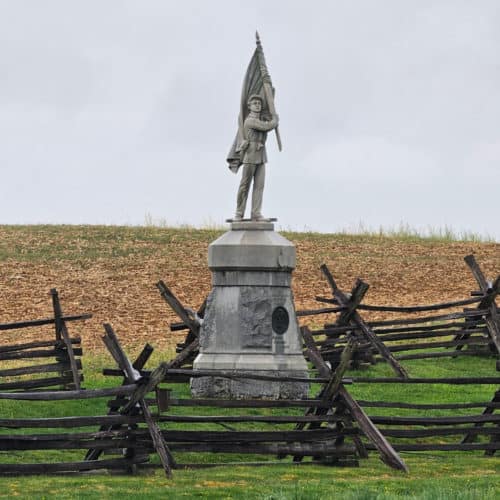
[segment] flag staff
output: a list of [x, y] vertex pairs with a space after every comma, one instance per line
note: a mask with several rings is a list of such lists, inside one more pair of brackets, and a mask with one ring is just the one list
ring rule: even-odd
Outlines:
[[[258, 52], [259, 59], [259, 63], [263, 80], [263, 87], [265, 95], [269, 108], [270, 113], [274, 116], [276, 113], [274, 102], [274, 90], [271, 83], [271, 79], [268, 71], [264, 56], [264, 54], [258, 31], [256, 31], [256, 41]], [[282, 152], [282, 144], [280, 134], [277, 126], [275, 129], [275, 132], [279, 151]]]

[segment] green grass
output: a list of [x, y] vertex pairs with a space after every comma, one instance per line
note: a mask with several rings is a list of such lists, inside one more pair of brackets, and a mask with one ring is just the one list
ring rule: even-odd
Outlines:
[[418, 229], [413, 227], [406, 223], [401, 222], [398, 226], [392, 227], [381, 227], [374, 229], [366, 226], [361, 222], [357, 228], [341, 231], [342, 234], [352, 234], [364, 236], [383, 238], [390, 238], [405, 241], [415, 241], [444, 242], [462, 242], [491, 243], [495, 242], [495, 238], [488, 234], [482, 234], [467, 230], [458, 231], [452, 227], [447, 225], [440, 227], [429, 226], [424, 229]]
[[[223, 233], [227, 228], [211, 225], [200, 229], [187, 226], [175, 227], [149, 225], [143, 226], [118, 226], [36, 225], [0, 225], [0, 262], [9, 259], [25, 262], [48, 262], [62, 260], [77, 260], [83, 263], [103, 259], [111, 259], [121, 257], [136, 257], [158, 255], [175, 252], [178, 247], [196, 242], [207, 245]], [[374, 230], [361, 226], [357, 229], [329, 234], [328, 233], [283, 231], [284, 236], [298, 243], [304, 241], [315, 243], [333, 243], [337, 245], [367, 245], [367, 256], [373, 256], [373, 245], [378, 245], [382, 251], [385, 244], [418, 242], [424, 244], [447, 244], [455, 242], [488, 243], [496, 243], [492, 237], [471, 233], [458, 233], [449, 228], [429, 228], [425, 233], [404, 225], [393, 229], [381, 228]]]
[[[420, 241], [425, 240], [433, 242], [463, 242], [492, 243], [496, 241], [494, 237], [488, 234], [483, 234], [469, 230], [463, 230], [459, 231], [448, 224], [442, 227], [430, 226], [418, 229], [407, 223], [401, 222], [396, 226], [388, 227], [381, 226], [374, 228], [367, 226], [363, 223], [359, 222], [358, 226], [347, 229], [343, 229], [330, 234], [313, 231], [305, 227], [303, 231], [299, 231], [283, 228], [285, 232], [291, 235], [305, 235], [309, 236], [314, 235], [324, 234], [331, 237], [333, 235], [340, 237], [345, 236], [356, 236], [378, 238], [387, 238], [405, 241]], [[188, 224], [181, 224], [174, 225], [168, 222], [166, 218], [155, 218], [150, 213], [146, 213], [144, 220], [144, 226], [151, 228], [157, 228], [194, 230], [195, 228]], [[222, 231], [226, 230], [226, 226], [211, 219], [207, 219], [201, 226], [200, 229]]]
[[[41, 498], [115, 498], [123, 494], [130, 498], [176, 498], [311, 499], [319, 498], [370, 499], [402, 498], [423, 499], [494, 499], [500, 496], [500, 457], [483, 457], [481, 452], [454, 453], [432, 452], [401, 453], [411, 472], [406, 474], [390, 469], [372, 452], [368, 460], [360, 460], [360, 467], [340, 468], [323, 465], [306, 465], [298, 467], [291, 464], [261, 466], [225, 465], [204, 469], [174, 471], [173, 479], [167, 480], [160, 469], [144, 470], [134, 477], [107, 473], [63, 476], [0, 477], [0, 497]], [[357, 399], [426, 402], [490, 401], [496, 386], [435, 386], [355, 384], [347, 388]], [[96, 399], [83, 402], [1, 402], [2, 416], [45, 417], [52, 416], [105, 414], [105, 399]], [[412, 376], [444, 377], [451, 375], [495, 375], [493, 358], [463, 358], [444, 360], [437, 363], [424, 360], [406, 362]], [[10, 462], [80, 460], [84, 452], [80, 450], [66, 451], [0, 453], [0, 462]], [[95, 355], [83, 360], [87, 388], [93, 388], [116, 385], [119, 379], [101, 376], [101, 368], [113, 365], [107, 356]], [[247, 456], [183, 453], [181, 461], [205, 463], [209, 462], [249, 460]], [[368, 370], [360, 370], [349, 374], [378, 376], [391, 375], [389, 367], [381, 363]], [[184, 384], [174, 384], [173, 397], [189, 397], [189, 388]], [[156, 352], [149, 366], [155, 366], [160, 360], [169, 358], [172, 353]], [[169, 413], [190, 414], [193, 409], [174, 406]], [[205, 414], [229, 413], [231, 411], [204, 407]], [[392, 411], [378, 409], [368, 409], [371, 414], [386, 414]], [[398, 415], [415, 414], [415, 411], [397, 410]], [[245, 429], [259, 428], [259, 424], [246, 424]], [[222, 429], [214, 424], [208, 424], [205, 428]], [[464, 410], [458, 414], [474, 413], [478, 410]], [[251, 460], [266, 460], [266, 457], [252, 457]]]

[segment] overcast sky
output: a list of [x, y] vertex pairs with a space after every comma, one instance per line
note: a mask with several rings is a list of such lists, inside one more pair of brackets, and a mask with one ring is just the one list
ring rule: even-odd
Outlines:
[[394, 227], [403, 222], [420, 229], [448, 226], [500, 238], [500, 2], [493, 1], [250, 1], [45, 1], [0, 0], [0, 223], [66, 223], [143, 224], [147, 215], [175, 224], [219, 224], [233, 215], [239, 177], [229, 172], [225, 159], [235, 134], [242, 78], [255, 46], [254, 32], [259, 29], [275, 90], [284, 152], [278, 153], [274, 135], [269, 135], [267, 181], [264, 197], [264, 215], [276, 217], [283, 228], [333, 231], [360, 225]]

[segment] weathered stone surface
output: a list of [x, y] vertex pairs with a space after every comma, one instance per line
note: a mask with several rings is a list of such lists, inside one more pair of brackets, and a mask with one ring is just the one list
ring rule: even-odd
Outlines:
[[271, 230], [230, 230], [209, 245], [208, 254], [209, 267], [212, 271], [223, 270], [228, 271], [233, 270], [286, 271], [294, 269], [296, 264], [296, 254], [294, 245], [288, 240], [279, 234]]
[[274, 226], [273, 222], [269, 220], [264, 221], [245, 220], [241, 221], [232, 221], [230, 226], [232, 231], [239, 230], [267, 230], [272, 231], [274, 230]]
[[244, 286], [283, 287], [291, 287], [291, 273], [284, 272], [262, 271], [214, 271], [212, 274], [212, 286]]
[[[303, 382], [279, 382], [245, 379], [232, 380], [219, 377], [200, 377], [191, 379], [191, 392], [193, 397], [208, 398], [241, 399], [304, 399], [308, 397], [309, 393], [309, 383]], [[286, 376], [300, 378], [308, 378], [307, 371], [255, 371], [261, 375]]]
[[239, 307], [239, 315], [242, 343], [242, 347], [264, 347], [268, 348], [272, 347], [272, 337], [271, 318], [272, 306], [270, 294], [268, 289], [264, 287], [250, 287], [246, 286], [240, 288]]
[[[208, 299], [204, 320], [200, 332], [200, 352], [193, 364], [194, 368], [206, 370], [232, 370], [256, 373], [281, 374], [297, 377], [307, 377], [307, 365], [302, 354], [302, 344], [295, 312], [291, 287], [291, 274], [295, 264], [295, 249], [292, 243], [273, 231], [257, 229], [250, 230], [231, 230], [209, 245], [209, 266], [212, 271], [213, 287]], [[218, 377], [204, 377], [192, 380], [191, 388], [194, 397], [267, 398], [284, 398], [286, 394], [299, 398], [308, 396], [308, 383], [282, 383], [277, 381], [235, 380], [229, 382]], [[272, 317], [277, 308], [286, 320], [286, 327], [273, 330]]]

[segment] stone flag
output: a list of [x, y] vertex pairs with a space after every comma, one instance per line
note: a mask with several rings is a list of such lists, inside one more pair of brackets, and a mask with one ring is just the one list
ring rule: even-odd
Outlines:
[[[264, 120], [270, 120], [272, 114], [275, 114], [274, 101], [274, 90], [267, 67], [262, 47], [258, 33], [256, 33], [256, 43], [257, 45], [249, 64], [244, 78], [240, 102], [240, 110], [238, 120], [238, 130], [227, 158], [227, 161], [231, 170], [236, 174], [242, 162], [242, 154], [240, 147], [245, 139], [243, 128], [244, 123], [249, 111], [247, 102], [251, 95], [260, 95], [263, 103], [261, 115]], [[281, 141], [277, 127], [275, 130], [279, 149], [281, 152]]]

